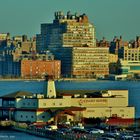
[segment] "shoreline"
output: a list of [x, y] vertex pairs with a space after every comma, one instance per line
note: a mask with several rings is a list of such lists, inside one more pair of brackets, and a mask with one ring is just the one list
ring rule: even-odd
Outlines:
[[[60, 82], [58, 81], [62, 81], [77, 82], [84, 82], [88, 81], [86, 82], [94, 81], [92, 82], [97, 81], [140, 81], [140, 79], [130, 79], [132, 80], [128, 79], [130, 80], [127, 79], [123, 80], [119, 80], [105, 79], [100, 79], [86, 78], [61, 78], [59, 79], [55, 79], [53, 80]], [[40, 82], [45, 80], [43, 79], [29, 79], [15, 78], [0, 78], [0, 81], [23, 81], [28, 82], [33, 81], [37, 81]]]
[[5, 79], [1, 78], [0, 81], [44, 81], [44, 79], [23, 79], [21, 78], [22, 79], [17, 78], [13, 79], [14, 78], [9, 79]]
[[[92, 79], [88, 78], [90, 79], [86, 78], [61, 78], [59, 79], [55, 79], [55, 81], [99, 81], [96, 79]], [[31, 81], [44, 81], [44, 79], [29, 79], [15, 78], [0, 78], [0, 81], [28, 81], [26, 82]]]

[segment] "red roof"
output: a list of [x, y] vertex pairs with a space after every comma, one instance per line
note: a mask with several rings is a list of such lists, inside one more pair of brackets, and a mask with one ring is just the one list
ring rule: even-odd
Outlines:
[[56, 114], [58, 116], [62, 114], [67, 114], [68, 115], [75, 116], [74, 112], [73, 114], [72, 111], [66, 110], [63, 111], [61, 111]]
[[83, 107], [71, 107], [64, 110], [75, 111], [83, 111], [87, 109]]

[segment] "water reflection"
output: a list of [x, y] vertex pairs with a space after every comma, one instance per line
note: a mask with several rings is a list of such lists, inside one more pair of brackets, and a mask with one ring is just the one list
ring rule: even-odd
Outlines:
[[38, 137], [24, 133], [20, 132], [12, 131], [0, 131], [0, 140], [50, 140], [46, 138], [44, 138]]

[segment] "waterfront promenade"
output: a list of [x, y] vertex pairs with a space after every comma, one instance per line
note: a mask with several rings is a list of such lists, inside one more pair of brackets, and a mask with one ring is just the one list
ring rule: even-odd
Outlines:
[[56, 131], [50, 131], [43, 129], [28, 129], [17, 127], [13, 127], [12, 129], [16, 131], [18, 131], [28, 133], [32, 135], [35, 135], [36, 136], [48, 138], [52, 140], [96, 140], [96, 137], [94, 135], [90, 134], [84, 134], [72, 133], [68, 133], [64, 135], [64, 134], [59, 133]]
[[[71, 128], [68, 132], [64, 133], [60, 133], [59, 129], [57, 130], [46, 130], [43, 128], [31, 128], [29, 127], [25, 128], [17, 126], [13, 126], [12, 129], [16, 131], [28, 133], [28, 134], [33, 135], [40, 137], [46, 138], [52, 140], [103, 140], [107, 139], [114, 140], [140, 140], [140, 136], [139, 133], [135, 133], [135, 130], [131, 131], [126, 129], [126, 130], [111, 131], [111, 129], [104, 131], [104, 133], [90, 133], [86, 132], [86, 129], [76, 129], [81, 131], [76, 131], [74, 132]], [[129, 137], [129, 139], [126, 138]]]

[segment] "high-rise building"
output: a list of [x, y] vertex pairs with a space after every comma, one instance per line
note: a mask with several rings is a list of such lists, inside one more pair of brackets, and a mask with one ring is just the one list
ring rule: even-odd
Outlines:
[[24, 36], [14, 36], [12, 42], [12, 43], [16, 48], [16, 50], [19, 50], [19, 53], [26, 52], [27, 53], [36, 52], [36, 41], [35, 37], [34, 37], [29, 40], [28, 39], [26, 35], [22, 35]]
[[[26, 78], [41, 78], [46, 74], [51, 75], [55, 78], [59, 78], [61, 69], [59, 67], [61, 66], [60, 61], [56, 60], [54, 60], [54, 55], [48, 51], [47, 51], [40, 53], [36, 53], [36, 38], [33, 38], [29, 40], [28, 39], [26, 35], [21, 36], [17, 36], [13, 37], [13, 40], [8, 39], [6, 35], [8, 34], [0, 34], [0, 39], [6, 42], [0, 47], [0, 77], [11, 78], [19, 77]], [[9, 40], [9, 46], [7, 43]]]
[[14, 77], [20, 77], [20, 62], [18, 61], [13, 61], [13, 50], [12, 46], [10, 47], [8, 47], [3, 50], [3, 53], [0, 57], [0, 65], [1, 63], [0, 72], [1, 70], [0, 76], [11, 78]]
[[126, 46], [121, 49], [123, 53], [123, 57], [120, 61], [120, 70], [119, 70], [121, 74], [134, 75], [138, 75], [136, 74], [140, 75], [140, 47], [133, 47], [133, 44], [129, 44], [129, 46]]
[[104, 78], [107, 75], [109, 75], [109, 48], [99, 47], [95, 48], [75, 47], [72, 50], [72, 67], [71, 71], [73, 76], [78, 77], [87, 77], [91, 78], [100, 77]]
[[0, 33], [0, 53], [3, 48], [3, 46], [9, 46], [10, 42], [10, 34], [8, 33]]
[[122, 55], [120, 51], [119, 53], [119, 49], [120, 49], [125, 46], [128, 46], [128, 42], [127, 41], [123, 41], [122, 36], [119, 37], [121, 38], [119, 38], [115, 36], [113, 40], [112, 42], [111, 40], [110, 47], [110, 53], [120, 55], [119, 57], [123, 56]]
[[[48, 49], [55, 55], [55, 59], [60, 60], [61, 60], [61, 64], [62, 68], [61, 68], [63, 77], [64, 76], [74, 76], [86, 77], [90, 75], [92, 77], [97, 74], [97, 70], [99, 74], [104, 75], [108, 74], [108, 64], [109, 66], [108, 57], [108, 48], [104, 49], [105, 48], [96, 48], [95, 29], [93, 25], [89, 22], [88, 17], [86, 14], [78, 15], [77, 13], [73, 14], [67, 11], [67, 15], [64, 15], [63, 12], [55, 12], [55, 18], [53, 21], [53, 23], [49, 23], [41, 24], [41, 34], [38, 34], [36, 39], [37, 51], [43, 51]], [[98, 63], [104, 63], [103, 65], [101, 64], [101, 65]], [[95, 70], [95, 65], [96, 65], [96, 69]], [[95, 62], [96, 64], [92, 64]]]
[[111, 54], [110, 52], [109, 57], [109, 74], [118, 74], [118, 55], [116, 54]]
[[125, 46], [123, 49], [123, 60], [130, 61], [140, 61], [140, 47], [136, 48], [132, 48], [130, 43], [129, 46]]
[[95, 30], [93, 24], [90, 23], [86, 14], [78, 15], [77, 13], [75, 14], [71, 14], [70, 11], [68, 11], [66, 16], [62, 13], [64, 12], [55, 12], [55, 18], [53, 21], [53, 23], [49, 23], [41, 24], [41, 34], [39, 35], [37, 35], [37, 50], [40, 51], [53, 48], [68, 47], [95, 47], [96, 45], [95, 34]]
[[131, 44], [132, 48], [136, 48], [140, 47], [140, 36], [136, 36], [136, 39], [135, 40], [131, 40], [129, 43]]
[[8, 33], [0, 33], [0, 41], [5, 40], [11, 39], [10, 38], [10, 34]]

